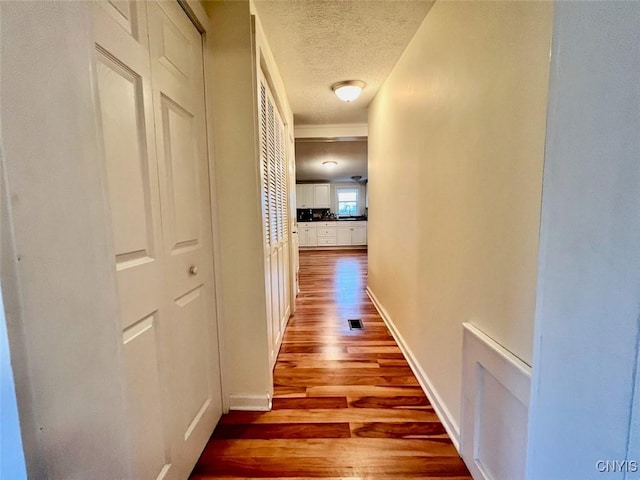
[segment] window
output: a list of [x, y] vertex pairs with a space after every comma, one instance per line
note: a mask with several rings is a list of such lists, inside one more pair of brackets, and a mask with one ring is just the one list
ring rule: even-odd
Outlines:
[[354, 189], [350, 188], [348, 189], [337, 189], [338, 205], [338, 216], [353, 216], [357, 215], [358, 189]]

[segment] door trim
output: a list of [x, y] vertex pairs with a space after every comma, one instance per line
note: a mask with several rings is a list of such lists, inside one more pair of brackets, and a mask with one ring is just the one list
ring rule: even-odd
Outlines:
[[219, 215], [216, 200], [218, 196], [216, 184], [214, 134], [213, 130], [214, 118], [213, 91], [211, 74], [213, 50], [213, 45], [210, 33], [213, 27], [207, 14], [198, 0], [176, 0], [197, 29], [200, 31], [203, 45], [203, 61], [205, 106], [205, 125], [207, 149], [207, 157], [209, 173], [209, 185], [211, 212], [213, 271], [213, 286], [217, 332], [217, 342], [220, 370], [220, 380], [223, 413], [228, 413], [230, 406], [229, 391], [228, 387], [229, 383], [226, 372], [228, 372], [228, 356], [226, 352], [225, 343], [221, 339], [227, 338], [223, 319], [223, 297], [221, 293], [222, 278], [220, 265], [222, 259]]

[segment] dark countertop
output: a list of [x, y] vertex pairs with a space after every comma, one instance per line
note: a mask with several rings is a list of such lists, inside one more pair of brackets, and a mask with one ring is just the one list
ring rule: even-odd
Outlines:
[[355, 217], [339, 218], [328, 218], [318, 219], [299, 221], [299, 223], [303, 223], [324, 222], [330, 222], [359, 221], [367, 221], [367, 217], [361, 216], [353, 216]]

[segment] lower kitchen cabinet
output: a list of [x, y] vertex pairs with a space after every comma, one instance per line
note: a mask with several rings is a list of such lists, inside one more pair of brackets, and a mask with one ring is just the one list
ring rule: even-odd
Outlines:
[[316, 225], [308, 222], [300, 223], [298, 225], [299, 247], [309, 247], [318, 245], [317, 232]]
[[337, 245], [342, 246], [352, 245], [351, 244], [351, 229], [342, 227], [341, 228], [337, 228], [336, 236], [337, 240]]
[[298, 227], [299, 247], [321, 247], [344, 246], [358, 246], [367, 245], [367, 221], [335, 221], [333, 222], [299, 222]]
[[336, 246], [336, 222], [319, 222], [317, 225], [317, 242], [318, 246]]
[[367, 221], [353, 221], [355, 222], [341, 223], [338, 224], [336, 234], [337, 246], [348, 246], [352, 245], [357, 246], [367, 244]]
[[358, 227], [353, 227], [351, 234], [351, 245], [367, 245], [367, 226], [360, 226]]

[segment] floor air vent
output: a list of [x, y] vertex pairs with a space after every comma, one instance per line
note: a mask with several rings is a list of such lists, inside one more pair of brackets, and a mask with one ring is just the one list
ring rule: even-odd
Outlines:
[[364, 329], [363, 324], [361, 319], [348, 319], [349, 328], [352, 330], [362, 330]]

